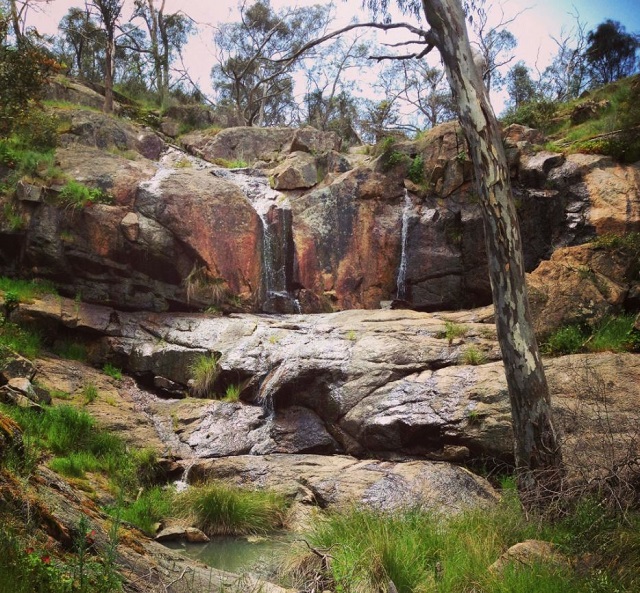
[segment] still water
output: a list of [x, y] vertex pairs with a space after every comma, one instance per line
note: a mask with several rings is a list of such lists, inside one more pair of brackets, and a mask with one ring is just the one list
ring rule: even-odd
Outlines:
[[244, 537], [222, 536], [212, 538], [210, 542], [202, 544], [196, 544], [184, 542], [168, 542], [164, 544], [172, 549], [181, 551], [191, 559], [197, 560], [214, 568], [240, 574], [248, 572], [263, 578], [273, 576], [277, 571], [279, 565], [289, 549], [293, 545], [291, 539], [286, 536], [271, 535], [267, 537]]

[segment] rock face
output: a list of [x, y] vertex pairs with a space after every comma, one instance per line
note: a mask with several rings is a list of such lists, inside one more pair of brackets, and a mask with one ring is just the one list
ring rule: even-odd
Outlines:
[[[276, 192], [267, 210], [261, 211], [241, 183], [225, 170], [165, 145], [157, 133], [91, 110], [63, 110], [64, 123], [56, 158], [64, 174], [104, 193], [105, 201], [74, 209], [59, 202], [60, 181], [34, 178], [23, 180], [6, 210], [15, 218], [0, 217], [0, 274], [26, 272], [53, 280], [63, 293], [128, 309], [165, 310], [217, 309], [290, 313], [379, 307], [381, 302], [398, 299], [414, 309], [428, 311], [482, 306], [492, 301], [484, 251], [483, 222], [473, 183], [471, 165], [457, 124], [439, 125], [417, 141], [393, 144], [395, 166], [389, 166], [389, 155], [353, 158], [340, 154], [337, 136], [308, 128], [229, 128], [218, 132], [196, 131], [181, 138], [185, 149], [209, 161], [225, 164], [242, 160], [257, 168], [242, 171], [269, 183]], [[543, 139], [537, 131], [514, 125], [505, 130], [505, 140], [522, 232], [526, 267], [529, 272], [550, 259], [555, 249], [577, 247], [599, 235], [640, 230], [640, 165], [620, 166], [605, 157], [590, 155], [561, 155], [535, 149]], [[269, 277], [282, 270], [286, 280], [277, 289], [269, 286]], [[638, 291], [630, 286], [629, 298]], [[411, 164], [413, 181], [407, 180]]]
[[[198, 400], [174, 400], [163, 407], [158, 401], [146, 403], [149, 413], [178, 418], [175, 448], [183, 448], [189, 456], [214, 458], [247, 454], [296, 453], [346, 453], [362, 457], [408, 455], [437, 460], [512, 459], [511, 419], [505, 379], [492, 325], [477, 322], [486, 316], [486, 311], [439, 315], [406, 311], [355, 311], [309, 316], [270, 317], [245, 315], [218, 317], [118, 312], [116, 323], [110, 309], [82, 304], [74, 315], [74, 303], [60, 298], [20, 307], [22, 317], [82, 331], [96, 364], [112, 359], [150, 385], [159, 375], [187, 387], [189, 366], [202, 354], [219, 353], [218, 373], [209, 393], [223, 394], [229, 385], [242, 385], [241, 403], [231, 404]], [[640, 356], [607, 353], [546, 360], [546, 368], [554, 405], [570, 430], [575, 424], [575, 402], [594, 390], [595, 375], [608, 385], [609, 403], [617, 415], [613, 425], [623, 427], [631, 424], [637, 399], [635, 386], [640, 379]], [[593, 434], [588, 443], [602, 443], [604, 424], [587, 413], [581, 434]], [[445, 320], [464, 326], [460, 337], [448, 338]], [[468, 351], [481, 352], [481, 364], [468, 364]]]
[[228, 481], [239, 486], [272, 489], [283, 493], [292, 498], [305, 498], [307, 502], [323, 508], [347, 507], [354, 504], [385, 511], [396, 510], [401, 507], [416, 506], [444, 513], [452, 513], [470, 507], [497, 501], [496, 493], [487, 481], [463, 469], [447, 464], [419, 461], [400, 463], [355, 459], [347, 456], [279, 455], [241, 456], [200, 461], [191, 467], [189, 478], [197, 482], [215, 479]]

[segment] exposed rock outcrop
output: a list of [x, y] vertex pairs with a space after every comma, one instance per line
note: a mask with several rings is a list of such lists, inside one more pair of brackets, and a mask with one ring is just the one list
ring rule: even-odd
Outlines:
[[[279, 318], [245, 315], [220, 318], [180, 315], [154, 315], [118, 312], [118, 323], [113, 323], [112, 310], [83, 304], [74, 316], [74, 302], [54, 299], [20, 307], [22, 318], [81, 330], [97, 363], [111, 359], [150, 384], [159, 375], [186, 386], [189, 367], [199, 355], [219, 352], [218, 375], [210, 391], [223, 395], [228, 385], [242, 385], [241, 405], [197, 400], [175, 400], [169, 405], [147, 404], [149, 412], [179, 418], [178, 445], [196, 456], [219, 457], [251, 453], [326, 453], [345, 452], [362, 456], [416, 455], [437, 460], [470, 460], [488, 457], [509, 460], [512, 454], [511, 418], [504, 373], [493, 326], [476, 322], [486, 317], [487, 311], [439, 315], [402, 311], [347, 311], [335, 314]], [[547, 359], [546, 366], [555, 406], [570, 428], [575, 422], [570, 419], [575, 402], [593, 390], [593, 372], [612, 385], [608, 401], [619, 418], [611, 425], [623, 428], [633, 416], [635, 387], [640, 378], [640, 357], [632, 354], [602, 354]], [[596, 446], [603, 426], [586, 415], [584, 431], [595, 435], [586, 441]], [[444, 320], [464, 325], [462, 336], [448, 337]], [[485, 364], [467, 364], [469, 350], [474, 350]]]

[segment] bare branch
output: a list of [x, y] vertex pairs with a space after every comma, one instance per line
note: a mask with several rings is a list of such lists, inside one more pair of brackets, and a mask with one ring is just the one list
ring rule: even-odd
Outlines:
[[435, 39], [431, 31], [426, 31], [416, 27], [407, 23], [392, 23], [386, 24], [370, 22], [364, 23], [352, 24], [314, 40], [304, 45], [294, 53], [286, 57], [279, 60], [273, 60], [274, 63], [284, 62], [288, 63], [293, 61], [310, 49], [320, 44], [344, 33], [359, 28], [374, 28], [386, 31], [396, 29], [405, 29], [417, 35], [423, 39], [422, 43], [429, 43], [432, 48], [435, 44]]

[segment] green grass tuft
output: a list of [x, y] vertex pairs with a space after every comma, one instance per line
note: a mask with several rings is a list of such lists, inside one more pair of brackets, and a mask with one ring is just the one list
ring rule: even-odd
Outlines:
[[145, 491], [133, 502], [129, 505], [107, 509], [112, 514], [117, 514], [121, 520], [131, 523], [150, 536], [155, 535], [155, 525], [170, 516], [173, 513], [176, 494], [174, 490], [165, 488], [155, 487]]
[[106, 363], [102, 369], [105, 374], [118, 381], [122, 380], [123, 374], [122, 376], [122, 371], [120, 368], [116, 367], [110, 363]]
[[284, 521], [288, 503], [284, 496], [268, 491], [250, 491], [220, 483], [212, 483], [202, 486], [195, 486], [180, 494], [176, 501], [178, 507], [186, 509], [187, 514], [192, 514], [197, 527], [209, 535], [266, 533], [282, 527]]
[[212, 392], [214, 383], [219, 373], [218, 363], [220, 355], [214, 354], [212, 355], [202, 355], [198, 356], [189, 368], [193, 382], [192, 391], [195, 397], [208, 397]]

